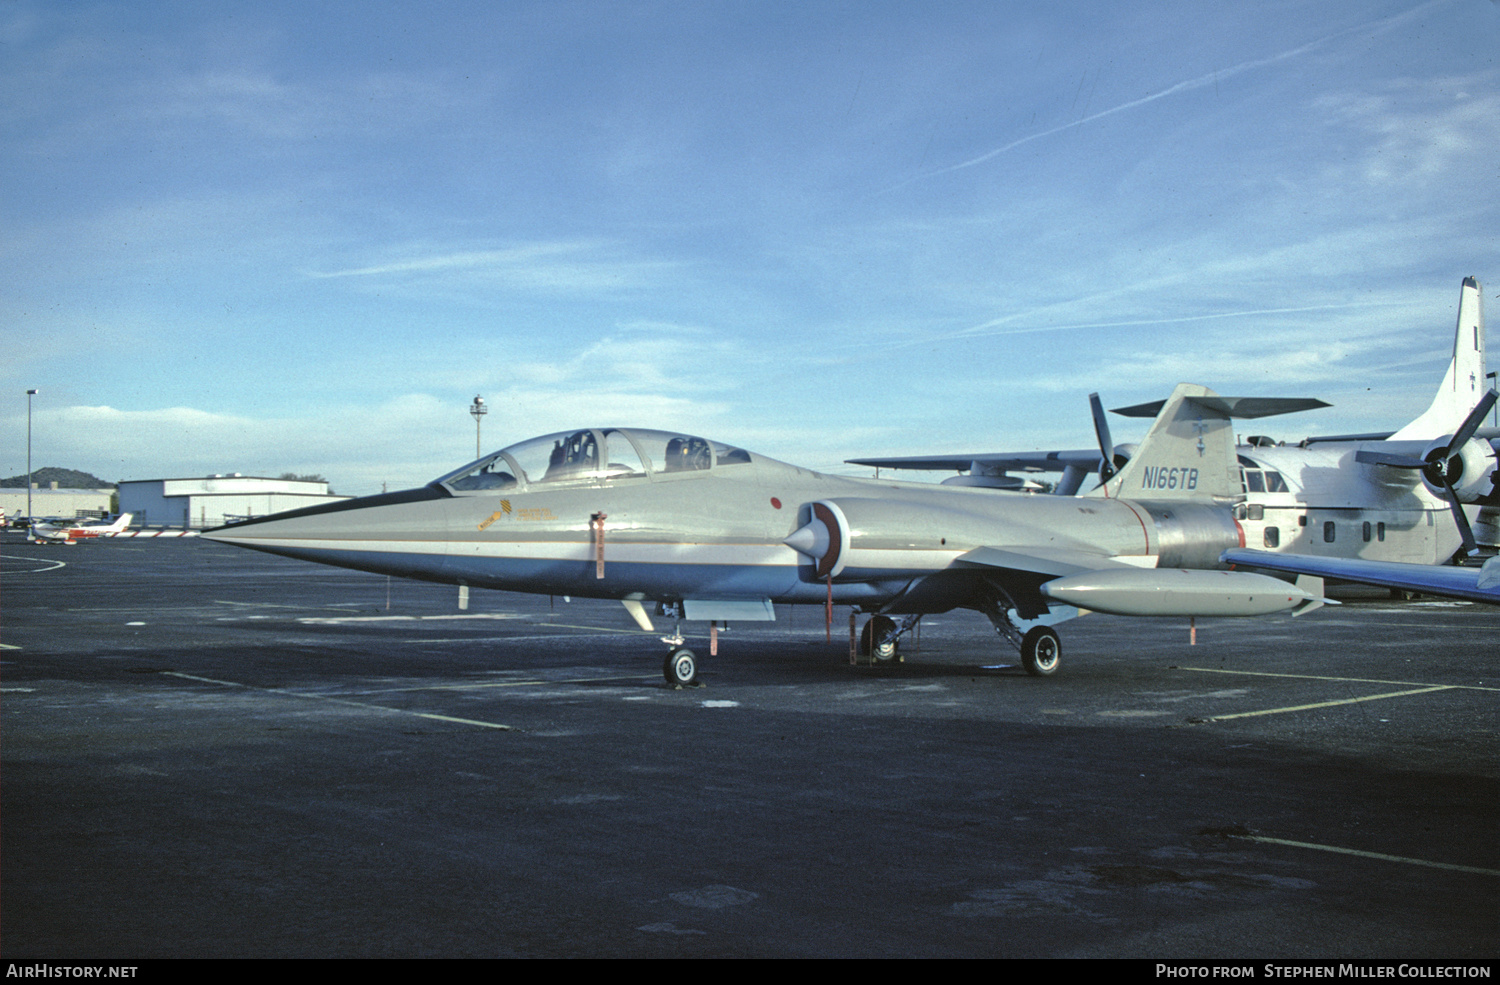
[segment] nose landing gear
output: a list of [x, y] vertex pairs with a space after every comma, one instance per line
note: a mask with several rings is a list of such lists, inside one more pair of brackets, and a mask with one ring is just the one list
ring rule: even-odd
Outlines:
[[664, 663], [664, 675], [668, 683], [678, 687], [691, 686], [697, 684], [697, 670], [696, 655], [687, 647], [676, 646], [669, 653]]

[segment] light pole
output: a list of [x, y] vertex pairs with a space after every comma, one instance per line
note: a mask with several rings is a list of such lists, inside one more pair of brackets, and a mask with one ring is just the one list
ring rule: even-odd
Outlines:
[[476, 422], [476, 460], [482, 456], [480, 435], [481, 431], [482, 417], [489, 412], [484, 400], [481, 396], [476, 395], [469, 409]]
[[38, 389], [30, 389], [26, 391], [28, 399], [27, 457], [27, 538], [31, 540], [32, 510], [32, 457], [31, 453], [32, 441], [32, 397], [37, 394]]

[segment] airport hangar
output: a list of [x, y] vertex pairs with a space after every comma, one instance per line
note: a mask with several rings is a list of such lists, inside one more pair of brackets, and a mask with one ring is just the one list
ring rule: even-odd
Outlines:
[[195, 478], [132, 480], [119, 482], [119, 512], [134, 514], [132, 526], [181, 527], [185, 529], [202, 529], [253, 517], [345, 500], [352, 498], [329, 493], [328, 482], [246, 476], [236, 473]]
[[[110, 512], [114, 486], [87, 489], [59, 488], [55, 481], [45, 486], [34, 484], [30, 490], [30, 509], [37, 517], [59, 517], [69, 519], [102, 518]], [[28, 490], [23, 487], [0, 489], [0, 508], [8, 518], [28, 516]]]

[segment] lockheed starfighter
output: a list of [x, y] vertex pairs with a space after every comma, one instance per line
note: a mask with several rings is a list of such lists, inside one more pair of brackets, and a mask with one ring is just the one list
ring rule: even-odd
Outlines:
[[1228, 570], [1224, 550], [1245, 545], [1244, 531], [1233, 513], [1243, 495], [1231, 421], [1234, 405], [1203, 386], [1180, 384], [1129, 462], [1091, 495], [1069, 497], [834, 476], [789, 465], [728, 444], [685, 433], [627, 428], [582, 428], [519, 442], [439, 477], [423, 487], [284, 512], [207, 530], [207, 539], [305, 560], [458, 585], [463, 599], [470, 587], [620, 600], [643, 630], [653, 630], [652, 613], [677, 619], [663, 671], [678, 686], [696, 682], [699, 662], [680, 636], [680, 620], [772, 621], [775, 603], [819, 604], [849, 606], [867, 615], [859, 645], [875, 659], [893, 659], [898, 641], [923, 615], [963, 608], [981, 611], [1016, 650], [1027, 673], [1047, 676], [1058, 668], [1063, 647], [1054, 626], [1087, 610], [1134, 616], [1243, 616], [1311, 609], [1323, 603], [1321, 579]]

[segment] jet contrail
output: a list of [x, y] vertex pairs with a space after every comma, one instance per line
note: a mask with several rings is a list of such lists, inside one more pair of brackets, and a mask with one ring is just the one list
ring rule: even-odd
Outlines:
[[1022, 145], [1177, 94], [1198, 89], [1244, 72], [1298, 57], [1344, 35], [1369, 30], [1378, 33], [1388, 30], [1426, 8], [1443, 3], [1448, 0], [1429, 0], [1406, 12], [1384, 19], [1340, 30], [1281, 53], [1248, 61], [1175, 84], [1152, 94], [1118, 105], [1044, 131], [1020, 138], [969, 160], [918, 176], [891, 187], [890, 191], [919, 180], [935, 177], [977, 166]]
[[1092, 322], [1009, 328], [1001, 328], [1004, 324], [1025, 316], [1025, 313], [1001, 317], [972, 327], [942, 334], [882, 344], [862, 342], [856, 347], [863, 349], [882, 348], [895, 349], [946, 342], [955, 340], [1088, 329], [1110, 329], [1157, 325], [1181, 324], [1202, 321], [1271, 315], [1401, 306], [1405, 301], [1371, 301], [1366, 302], [1255, 309], [1171, 317], [1102, 322]]

